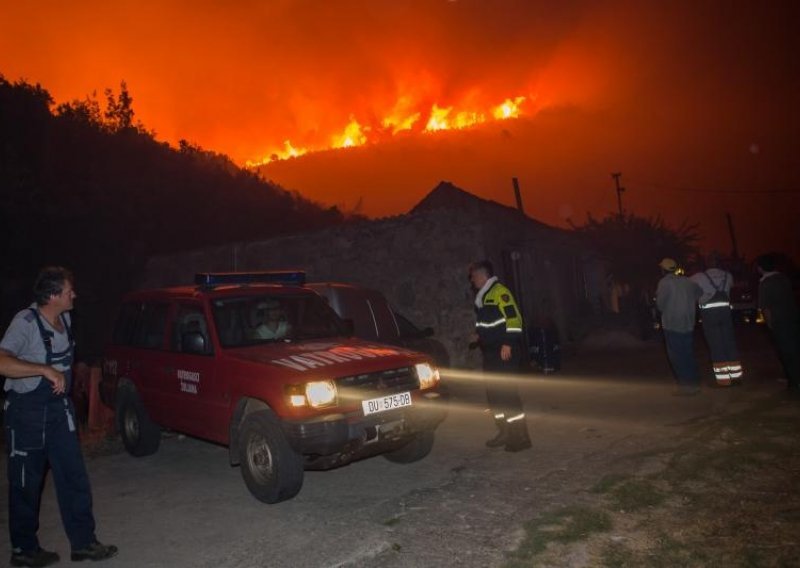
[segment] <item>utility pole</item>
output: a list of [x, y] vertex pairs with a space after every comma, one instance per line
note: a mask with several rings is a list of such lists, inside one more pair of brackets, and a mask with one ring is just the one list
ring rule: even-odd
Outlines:
[[728, 212], [726, 214], [727, 222], [731, 240], [732, 248], [732, 256], [734, 260], [739, 261], [739, 253], [737, 243], [737, 241], [731, 214]]
[[522, 199], [521, 192], [519, 184], [517, 177], [512, 177], [512, 183], [515, 195], [516, 200], [517, 208], [522, 215], [524, 215], [524, 211]]
[[611, 174], [611, 175], [615, 182], [616, 189], [618, 201], [618, 205], [619, 215], [621, 219], [623, 216], [623, 211], [621, 195], [625, 190], [625, 188], [620, 186], [620, 178], [622, 174], [621, 172], [617, 172]]

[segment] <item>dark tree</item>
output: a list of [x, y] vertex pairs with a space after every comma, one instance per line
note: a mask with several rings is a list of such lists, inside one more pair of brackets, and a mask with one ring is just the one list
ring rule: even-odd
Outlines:
[[636, 291], [651, 289], [659, 277], [658, 262], [665, 257], [671, 257], [682, 263], [686, 262], [691, 256], [697, 253], [697, 245], [699, 238], [698, 225], [685, 222], [676, 228], [669, 227], [660, 217], [644, 218], [630, 214], [623, 216], [616, 214], [610, 214], [602, 220], [598, 220], [589, 215], [585, 224], [574, 228], [586, 242], [607, 264], [609, 272], [616, 282], [627, 285]]
[[113, 132], [118, 132], [130, 129], [134, 127], [134, 120], [133, 99], [129, 92], [125, 81], [120, 82], [120, 92], [118, 96], [114, 95], [113, 91], [108, 87], [105, 91], [107, 105], [105, 113], [106, 125]]
[[[226, 156], [183, 141], [177, 150], [158, 140], [140, 124], [134, 124], [133, 99], [123, 81], [119, 96], [106, 89], [107, 106], [102, 114], [96, 96], [59, 105], [53, 112], [51, 95], [42, 87], [21, 82], [12, 83], [0, 76], [0, 259], [0, 292], [5, 281], [31, 281], [38, 267], [49, 262], [73, 266], [80, 280], [82, 320], [95, 331], [101, 331], [120, 293], [136, 285], [139, 270], [151, 255], [236, 241], [263, 239], [290, 232], [312, 230], [343, 222], [347, 219], [337, 208], [325, 208], [237, 166]], [[103, 342], [101, 334], [81, 344], [94, 349]], [[5, 304], [19, 305], [20, 299], [1, 298]]]

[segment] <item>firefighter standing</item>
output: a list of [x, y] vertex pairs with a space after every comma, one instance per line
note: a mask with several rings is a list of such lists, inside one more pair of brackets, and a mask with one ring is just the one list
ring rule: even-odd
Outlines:
[[712, 253], [707, 260], [708, 270], [694, 274], [691, 278], [702, 290], [702, 295], [698, 300], [702, 321], [702, 327], [710, 352], [715, 379], [717, 386], [730, 386], [741, 381], [743, 373], [735, 339], [730, 298], [730, 292], [733, 282], [733, 275], [720, 267], [718, 254]]
[[35, 303], [15, 316], [0, 343], [0, 373], [6, 376], [5, 426], [9, 484], [9, 528], [12, 551], [10, 565], [16, 566], [44, 567], [59, 561], [59, 554], [41, 548], [37, 537], [41, 492], [48, 465], [53, 478], [63, 523], [72, 548], [71, 557], [73, 561], [107, 559], [117, 554], [117, 546], [100, 544], [96, 539], [90, 486], [79, 443], [73, 404], [69, 397], [74, 345], [69, 314], [75, 297], [71, 273], [59, 266], [42, 269], [34, 287]]
[[487, 261], [473, 263], [469, 268], [469, 279], [477, 291], [475, 302], [477, 338], [482, 352], [484, 370], [490, 372], [486, 379], [487, 399], [499, 433], [485, 444], [489, 447], [505, 446], [506, 451], [517, 452], [531, 447], [522, 405], [514, 378], [500, 375], [514, 375], [519, 373], [522, 357], [522, 319], [511, 292], [495, 278], [491, 263]]
[[700, 383], [693, 348], [696, 304], [702, 293], [701, 288], [682, 274], [676, 261], [670, 258], [664, 258], [659, 264], [664, 274], [657, 287], [656, 296], [656, 304], [661, 313], [662, 327], [669, 360], [677, 379], [679, 389], [675, 394], [682, 395], [694, 395], [700, 393]]

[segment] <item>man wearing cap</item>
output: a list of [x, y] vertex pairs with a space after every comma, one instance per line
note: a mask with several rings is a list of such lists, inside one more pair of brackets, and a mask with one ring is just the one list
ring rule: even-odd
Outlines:
[[733, 282], [733, 275], [721, 267], [719, 253], [711, 253], [706, 261], [707, 269], [693, 275], [690, 279], [700, 287], [703, 293], [699, 300], [703, 332], [710, 351], [716, 384], [722, 387], [729, 386], [742, 380], [743, 371], [735, 339], [730, 298], [730, 292]]
[[679, 274], [678, 264], [674, 259], [664, 258], [659, 264], [664, 274], [657, 287], [656, 302], [662, 316], [662, 327], [669, 360], [678, 382], [679, 388], [678, 394], [692, 395], [699, 393], [699, 378], [693, 349], [696, 303], [702, 295], [701, 288], [684, 275]]

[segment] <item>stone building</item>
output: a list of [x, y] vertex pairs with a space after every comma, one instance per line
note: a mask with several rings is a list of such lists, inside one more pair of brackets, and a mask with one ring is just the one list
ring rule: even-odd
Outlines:
[[471, 261], [486, 258], [493, 262], [500, 277], [518, 295], [527, 324], [555, 326], [563, 340], [570, 340], [571, 323], [580, 313], [587, 300], [597, 293], [587, 289], [586, 256], [577, 244], [571, 232], [551, 227], [525, 216], [519, 210], [477, 197], [443, 181], [407, 214], [335, 227], [315, 232], [283, 236], [261, 241], [233, 244], [151, 258], [147, 266], [143, 288], [191, 283], [196, 272], [301, 269], [306, 270], [309, 281], [337, 281], [353, 283], [382, 290], [396, 309], [422, 327], [431, 326], [447, 348], [454, 367], [475, 367], [478, 363], [478, 355], [467, 350], [474, 324], [473, 297], [467, 278], [467, 266]]

